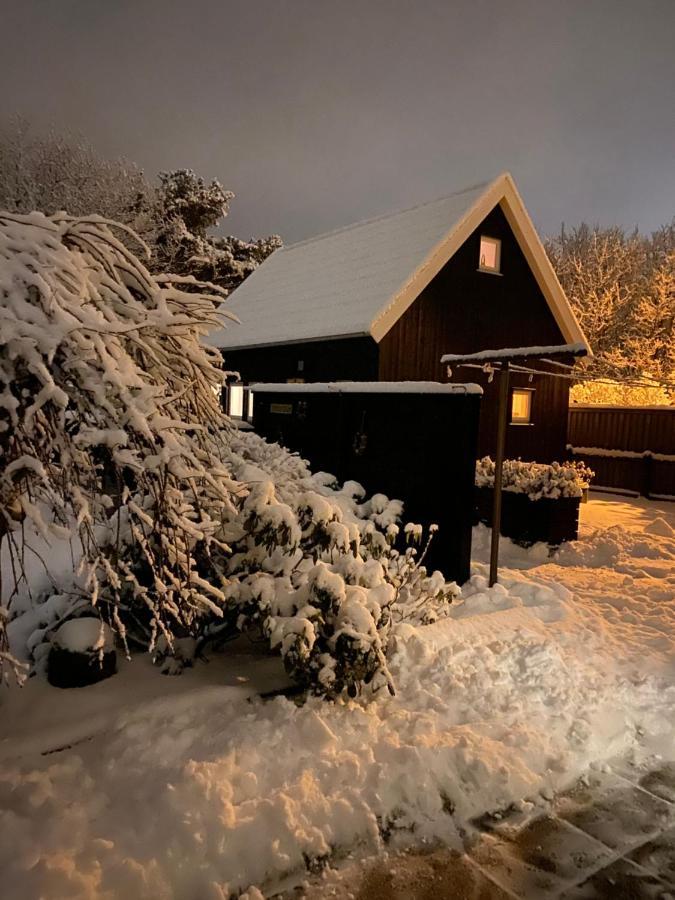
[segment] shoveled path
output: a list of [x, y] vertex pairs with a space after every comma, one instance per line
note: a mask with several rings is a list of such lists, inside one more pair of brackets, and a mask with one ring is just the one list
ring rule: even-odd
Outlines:
[[526, 821], [517, 812], [484, 817], [474, 823], [475, 828], [466, 837], [465, 854], [440, 848], [423, 854], [418, 851], [390, 855], [382, 860], [352, 865], [294, 893], [297, 898], [353, 898], [357, 900], [518, 900], [557, 898], [564, 900], [675, 900], [675, 763], [664, 763], [641, 770], [617, 763], [610, 773], [593, 772], [569, 791], [556, 797], [547, 815]]

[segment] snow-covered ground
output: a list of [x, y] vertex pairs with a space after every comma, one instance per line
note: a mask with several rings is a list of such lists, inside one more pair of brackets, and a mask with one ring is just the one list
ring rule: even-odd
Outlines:
[[427, 627], [399, 626], [391, 667], [398, 693], [370, 704], [311, 701], [301, 707], [282, 697], [264, 701], [255, 694], [282, 682], [276, 659], [255, 660], [241, 650], [228, 658], [200, 664], [179, 678], [163, 678], [141, 658], [123, 666], [116, 678], [78, 691], [59, 691], [36, 680], [3, 696], [0, 720], [0, 868], [3, 898], [171, 898], [177, 900], [224, 898], [253, 884], [271, 891], [285, 875], [304, 872], [307, 863], [359, 845], [373, 852], [386, 838], [395, 845], [436, 839], [460, 847], [460, 830], [473, 816], [517, 803], [526, 811], [540, 806], [587, 768], [619, 756], [675, 755], [675, 506], [596, 495], [582, 509], [582, 537], [551, 560], [540, 545], [525, 552], [504, 540], [500, 584], [486, 588], [487, 531], [475, 533], [475, 574], [451, 616]]

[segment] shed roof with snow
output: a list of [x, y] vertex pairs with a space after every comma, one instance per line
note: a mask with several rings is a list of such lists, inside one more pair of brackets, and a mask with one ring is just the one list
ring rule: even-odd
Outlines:
[[213, 332], [207, 338], [209, 345], [232, 350], [333, 338], [370, 335], [378, 343], [493, 208], [500, 206], [509, 223], [566, 342], [588, 345], [510, 175], [506, 172], [490, 183], [483, 183], [404, 211], [362, 222], [280, 248], [258, 267], [225, 303], [226, 308], [237, 315], [241, 322]]

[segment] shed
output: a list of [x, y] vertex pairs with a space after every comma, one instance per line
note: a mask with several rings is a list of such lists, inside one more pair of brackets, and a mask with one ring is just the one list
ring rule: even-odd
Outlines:
[[[588, 345], [509, 173], [492, 180], [407, 210], [366, 221], [281, 248], [272, 254], [233, 294], [226, 305], [242, 322], [212, 333], [207, 341], [222, 350], [226, 368], [240, 373], [243, 382], [424, 381], [461, 380], [462, 374], [449, 373], [441, 361], [442, 354], [539, 345]], [[513, 377], [511, 418], [506, 445], [506, 454], [544, 461], [565, 456], [569, 383], [564, 379], [522, 375]], [[471, 375], [485, 390], [478, 445], [479, 455], [493, 451], [497, 389], [481, 371]]]

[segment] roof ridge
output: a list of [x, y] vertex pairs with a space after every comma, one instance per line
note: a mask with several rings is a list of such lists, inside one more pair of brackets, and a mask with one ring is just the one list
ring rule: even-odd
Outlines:
[[497, 176], [493, 179], [482, 181], [457, 191], [451, 192], [443, 196], [388, 213], [385, 213], [342, 226], [286, 245], [280, 248], [283, 253], [323, 239], [338, 234], [370, 224], [395, 217], [419, 209], [483, 188], [487, 188], [502, 176]]

